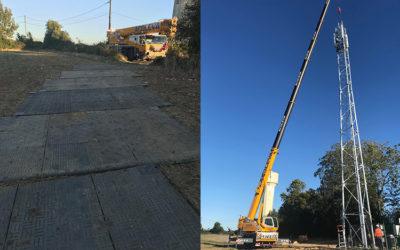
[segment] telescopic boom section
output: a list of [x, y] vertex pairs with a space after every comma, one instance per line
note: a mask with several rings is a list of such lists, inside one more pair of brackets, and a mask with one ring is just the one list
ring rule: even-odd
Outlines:
[[266, 183], [268, 179], [276, 156], [288, 121], [297, 95], [303, 78], [307, 67], [319, 33], [321, 27], [326, 13], [330, 2], [330, 0], [327, 0], [325, 4], [317, 25], [312, 39], [309, 46], [306, 56], [301, 67], [300, 72], [295, 85], [286, 109], [281, 123], [273, 145], [258, 185], [253, 200], [248, 216], [249, 219], [254, 220], [264, 189]]

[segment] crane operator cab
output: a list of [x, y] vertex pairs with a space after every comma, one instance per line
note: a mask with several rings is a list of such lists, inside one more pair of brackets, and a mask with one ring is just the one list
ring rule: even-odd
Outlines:
[[278, 221], [276, 217], [265, 217], [264, 219], [263, 217], [262, 223], [264, 227], [268, 228], [268, 227], [272, 229], [274, 228], [278, 228], [279, 226]]

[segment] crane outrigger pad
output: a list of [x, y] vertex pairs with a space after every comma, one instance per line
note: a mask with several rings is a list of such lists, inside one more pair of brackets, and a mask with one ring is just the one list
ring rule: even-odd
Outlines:
[[111, 110], [133, 108], [160, 107], [171, 105], [167, 102], [166, 102], [159, 97], [153, 94], [141, 86], [134, 86], [136, 87], [113, 88], [85, 89], [72, 90], [54, 91], [44, 91], [32, 93], [28, 95], [24, 102], [19, 108], [14, 116], [29, 115], [55, 114], [75, 112], [90, 111]]
[[132, 76], [142, 76], [130, 70], [118, 70], [112, 69], [114, 70], [83, 70], [69, 71], [65, 71], [61, 72], [61, 76], [60, 77], [61, 79], [68, 78], [72, 78], [91, 77], [110, 77], [123, 76], [127, 77]]
[[151, 163], [180, 162], [198, 159], [200, 154], [200, 144], [198, 136], [162, 111], [150, 108], [144, 109], [135, 109], [83, 112], [53, 115], [27, 116], [0, 118], [0, 182], [12, 182], [17, 180], [66, 175], [74, 175], [123, 168]]
[[142, 86], [146, 86], [139, 78], [135, 77], [114, 77], [110, 78], [106, 77], [107, 78], [101, 77], [90, 77], [88, 78], [78, 78], [56, 79], [46, 79], [41, 91], [57, 91], [64, 90], [87, 89], [110, 88], [123, 87]]

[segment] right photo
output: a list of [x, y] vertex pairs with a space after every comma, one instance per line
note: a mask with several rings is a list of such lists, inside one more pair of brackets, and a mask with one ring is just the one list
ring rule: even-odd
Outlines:
[[398, 129], [400, 122], [400, 71], [399, 1], [360, 1], [326, 0], [311, 1], [201, 0], [201, 249], [306, 248], [349, 248], [400, 249], [400, 133]]

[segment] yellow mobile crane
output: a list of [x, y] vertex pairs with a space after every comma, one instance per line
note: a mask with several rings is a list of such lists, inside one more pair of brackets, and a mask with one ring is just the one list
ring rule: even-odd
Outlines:
[[170, 19], [165, 19], [158, 22], [137, 26], [113, 30], [111, 29], [107, 31], [107, 34], [109, 45], [118, 46], [120, 53], [127, 56], [128, 60], [141, 59], [152, 59], [156, 57], [165, 57], [168, 47], [168, 38], [175, 36], [177, 28], [177, 17]]
[[[321, 27], [330, 2], [330, 0], [327, 0], [324, 6], [319, 20], [305, 58], [301, 67], [300, 72], [284, 114], [283, 119], [281, 123], [267, 161], [263, 171], [254, 196], [249, 212], [247, 216], [242, 216], [239, 218], [237, 235], [231, 238], [231, 241], [235, 239], [245, 243], [246, 245], [253, 246], [258, 246], [271, 245], [277, 241], [278, 237], [278, 222], [276, 218], [268, 217], [262, 218], [263, 203], [260, 204], [264, 193], [264, 189], [270, 175], [271, 170], [276, 156], [289, 118], [304, 75], [307, 67]], [[259, 210], [258, 218], [255, 217], [257, 212]]]

